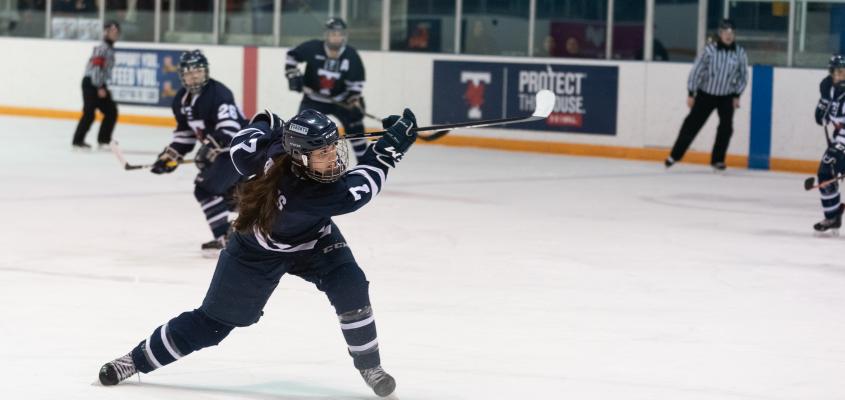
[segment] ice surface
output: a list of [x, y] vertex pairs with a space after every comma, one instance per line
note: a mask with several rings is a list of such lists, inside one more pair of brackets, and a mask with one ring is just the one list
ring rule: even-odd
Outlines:
[[[705, 167], [680, 164], [667, 171], [658, 163], [503, 152], [418, 145], [410, 151], [377, 199], [359, 212], [336, 219], [370, 281], [384, 367], [397, 378], [401, 399], [842, 399], [845, 370], [845, 239], [814, 238], [810, 226], [821, 218], [817, 194], [802, 191], [802, 175], [732, 170], [717, 175]], [[0, 201], [4, 212], [0, 240], [0, 398], [9, 399], [374, 399], [353, 367], [331, 308], [321, 293], [297, 277], [285, 277], [257, 325], [236, 330], [218, 347], [205, 349], [138, 380], [108, 388], [91, 385], [101, 364], [127, 352], [161, 323], [200, 304], [216, 262], [200, 257], [199, 245], [211, 237], [192, 192], [194, 166], [184, 166], [166, 177], [122, 169], [110, 153], [73, 153], [69, 147], [75, 121], [1, 117], [0, 122]], [[118, 125], [116, 135], [131, 162], [149, 163], [168, 141], [169, 129]]]

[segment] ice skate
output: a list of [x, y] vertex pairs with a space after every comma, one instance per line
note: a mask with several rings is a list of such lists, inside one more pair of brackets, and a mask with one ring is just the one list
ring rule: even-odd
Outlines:
[[71, 148], [75, 151], [80, 152], [88, 152], [92, 150], [92, 148], [89, 144], [82, 142], [84, 143], [73, 143]]
[[201, 244], [201, 248], [203, 257], [208, 258], [215, 258], [219, 257], [220, 252], [225, 248], [226, 242], [226, 236]]
[[723, 162], [714, 162], [716, 163], [712, 163], [711, 165], [715, 172], [721, 172], [726, 170], [726, 164]]
[[107, 386], [113, 386], [125, 380], [138, 372], [133, 361], [130, 353], [103, 365], [100, 370], [99, 375], [99, 380], [102, 385]]
[[98, 143], [97, 147], [97, 151], [104, 152], [111, 152], [111, 144], [109, 143]]
[[381, 366], [368, 369], [364, 369], [359, 371], [368, 386], [372, 388], [376, 395], [380, 397], [387, 397], [392, 395], [395, 390], [396, 384], [395, 379], [390, 375], [385, 372]]
[[830, 219], [826, 218], [819, 222], [814, 225], [813, 227], [817, 236], [830, 236], [839, 237], [839, 229], [842, 224], [842, 214], [845, 209], [845, 204], [840, 204], [839, 210], [837, 214], [834, 218]]
[[677, 161], [670, 156], [671, 157], [667, 157], [664, 161], [664, 165], [667, 169], [671, 167]]

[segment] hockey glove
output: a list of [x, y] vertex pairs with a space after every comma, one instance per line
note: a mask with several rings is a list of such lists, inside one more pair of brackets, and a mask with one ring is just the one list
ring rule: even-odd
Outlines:
[[152, 167], [151, 172], [156, 174], [169, 173], [176, 169], [182, 159], [182, 155], [180, 154], [174, 149], [168, 146], [159, 154], [158, 158], [154, 163]]
[[377, 155], [378, 160], [383, 164], [393, 168], [400, 160], [417, 138], [417, 134], [414, 130], [417, 126], [415, 115], [410, 109], [406, 108], [403, 113], [402, 117], [393, 115], [382, 120], [382, 123], [386, 130], [385, 134], [378, 140], [374, 146], [374, 150]]
[[820, 99], [820, 100], [815, 111], [815, 119], [817, 124], [820, 125], [827, 123], [828, 117], [829, 105], [829, 101], [825, 99]]
[[353, 107], [357, 107], [364, 108], [359, 105], [359, 103], [362, 99], [361, 95], [358, 93], [353, 92], [348, 95], [347, 96], [343, 101], [347, 106]]
[[201, 146], [194, 158], [194, 162], [199, 169], [202, 170], [206, 168], [216, 161], [217, 157], [222, 153], [228, 153], [229, 148], [221, 148], [215, 144], [208, 143]]
[[249, 126], [255, 124], [259, 122], [263, 122], [267, 123], [270, 131], [273, 132], [283, 128], [284, 122], [279, 116], [273, 113], [270, 110], [266, 109], [265, 110], [254, 115], [249, 122]]
[[303, 92], [304, 82], [303, 77], [299, 69], [295, 68], [290, 69], [286, 70], [286, 76], [288, 80], [289, 86], [290, 91]]

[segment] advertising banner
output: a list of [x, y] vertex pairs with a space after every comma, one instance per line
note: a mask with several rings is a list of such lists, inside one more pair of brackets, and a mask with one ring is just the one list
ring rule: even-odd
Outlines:
[[115, 63], [108, 85], [114, 99], [117, 103], [124, 104], [141, 105], [161, 107], [170, 107], [176, 93], [181, 87], [181, 82], [178, 75], [178, 65], [179, 57], [182, 51], [176, 50], [129, 49], [115, 49]]
[[500, 128], [611, 135], [616, 135], [616, 126], [618, 91], [618, 66], [589, 66], [577, 65], [447, 61], [435, 60], [433, 75], [433, 123], [439, 124], [530, 115], [534, 111], [534, 94], [543, 89], [551, 90], [556, 96], [556, 105], [550, 117], [544, 121], [507, 125]]

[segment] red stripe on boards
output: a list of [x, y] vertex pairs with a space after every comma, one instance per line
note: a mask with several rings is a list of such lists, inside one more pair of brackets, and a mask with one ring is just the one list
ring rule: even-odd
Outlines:
[[254, 47], [244, 47], [243, 70], [243, 111], [248, 121], [256, 112], [257, 104], [257, 89], [258, 67], [258, 48]]

